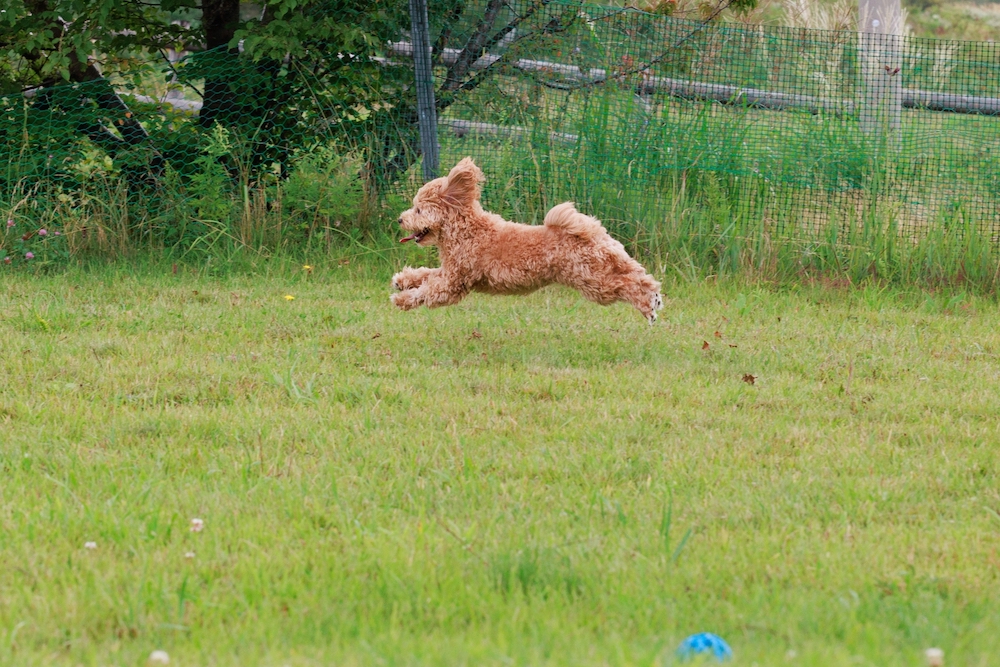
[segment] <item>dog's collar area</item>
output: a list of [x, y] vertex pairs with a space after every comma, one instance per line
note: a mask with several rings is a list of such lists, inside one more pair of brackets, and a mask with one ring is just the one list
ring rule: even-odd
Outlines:
[[431, 232], [429, 228], [424, 228], [422, 231], [404, 238], [400, 239], [400, 243], [404, 243], [412, 240], [418, 243], [427, 235]]

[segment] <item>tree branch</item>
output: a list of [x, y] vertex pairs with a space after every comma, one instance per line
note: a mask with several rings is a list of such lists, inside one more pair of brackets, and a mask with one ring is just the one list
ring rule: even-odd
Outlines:
[[[450, 89], [446, 87], [447, 81], [441, 88], [436, 96], [436, 108], [440, 111], [451, 105], [455, 99], [458, 92], [469, 92], [475, 89], [498, 69], [510, 63], [511, 57], [507, 55], [510, 51], [506, 52], [471, 78], [455, 87]], [[482, 50], [488, 51], [516, 29], [519, 25], [528, 20], [540, 10], [549, 4], [552, 0], [538, 0], [526, 9], [525, 13], [517, 16], [482, 45]], [[511, 45], [533, 34], [529, 33], [516, 37], [512, 40]], [[468, 69], [472, 69], [478, 60], [469, 64]], [[542, 31], [543, 33], [551, 31], [548, 25]]]
[[440, 90], [451, 92], [457, 90], [462, 85], [462, 81], [470, 69], [472, 65], [479, 57], [487, 40], [487, 36], [492, 28], [502, 6], [502, 0], [489, 0], [484, 16], [473, 34], [469, 39], [456, 61], [448, 70], [446, 79]]
[[516, 16], [510, 23], [494, 35], [483, 47], [484, 51], [489, 51], [499, 43], [509, 34], [517, 28], [520, 24], [529, 19], [540, 9], [549, 4], [552, 0], [539, 0], [528, 7], [524, 14]]
[[591, 82], [577, 86], [579, 87], [594, 86], [602, 84], [609, 80], [620, 80], [628, 76], [646, 72], [654, 66], [666, 60], [674, 54], [683, 44], [702, 31], [727, 8], [732, 4], [735, 0], [723, 0], [710, 15], [706, 18], [695, 28], [659, 55], [643, 65], [629, 70], [623, 70], [604, 80]]
[[[535, 81], [546, 87], [564, 91], [572, 91], [604, 84], [610, 81], [619, 81], [629, 76], [646, 72], [656, 65], [665, 61], [670, 57], [684, 44], [697, 34], [703, 31], [711, 21], [715, 19], [735, 1], [733, 0], [723, 0], [704, 21], [660, 54], [647, 62], [631, 69], [619, 71], [610, 75], [576, 83], [546, 82], [535, 76]], [[482, 71], [474, 78], [478, 78], [486, 73], [495, 66], [500, 65], [503, 58], [500, 58]], [[619, 10], [594, 20], [602, 20], [619, 14], [626, 10]], [[461, 85], [460, 90], [465, 91], [472, 90], [480, 84], [476, 83], [468, 87]]]
[[437, 58], [446, 48], [455, 24], [461, 17], [464, 10], [464, 2], [457, 2], [452, 11], [447, 17], [438, 38], [432, 46], [432, 58]]

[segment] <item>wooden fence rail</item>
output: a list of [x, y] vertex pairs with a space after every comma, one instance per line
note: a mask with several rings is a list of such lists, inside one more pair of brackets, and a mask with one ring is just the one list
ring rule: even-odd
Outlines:
[[[651, 76], [639, 76], [636, 92], [646, 94], [661, 92], [676, 97], [695, 100], [706, 100], [731, 105], [740, 105], [773, 110], [804, 109], [814, 113], [853, 113], [855, 109], [854, 101], [824, 98], [806, 95], [776, 92], [744, 87]], [[907, 89], [902, 90], [902, 107], [966, 114], [1000, 115], [1000, 98], [972, 96]], [[609, 78], [607, 70], [596, 68], [584, 69], [574, 65], [539, 60], [519, 59], [511, 62], [512, 66], [522, 71], [555, 74], [572, 81], [590, 84], [601, 83]], [[389, 45], [390, 54], [397, 57], [412, 58], [412, 46], [407, 42], [394, 42]], [[495, 64], [501, 57], [493, 54], [485, 54], [474, 63], [473, 69], [481, 70]], [[449, 65], [456, 61], [460, 50], [446, 49], [440, 54], [442, 63]]]

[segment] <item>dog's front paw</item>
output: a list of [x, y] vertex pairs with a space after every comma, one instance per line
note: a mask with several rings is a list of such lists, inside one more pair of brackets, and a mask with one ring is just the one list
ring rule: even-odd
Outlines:
[[393, 304], [398, 308], [405, 311], [413, 309], [422, 304], [417, 296], [416, 290], [405, 290], [391, 296], [390, 298]]
[[419, 287], [433, 270], [426, 268], [419, 268], [405, 267], [403, 270], [395, 274], [392, 279], [392, 287], [397, 291], [403, 291]]

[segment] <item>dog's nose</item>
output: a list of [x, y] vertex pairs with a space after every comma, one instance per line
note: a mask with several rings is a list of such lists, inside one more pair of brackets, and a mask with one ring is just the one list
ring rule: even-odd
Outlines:
[[398, 219], [398, 224], [402, 225], [403, 223], [403, 221], [401, 215]]

